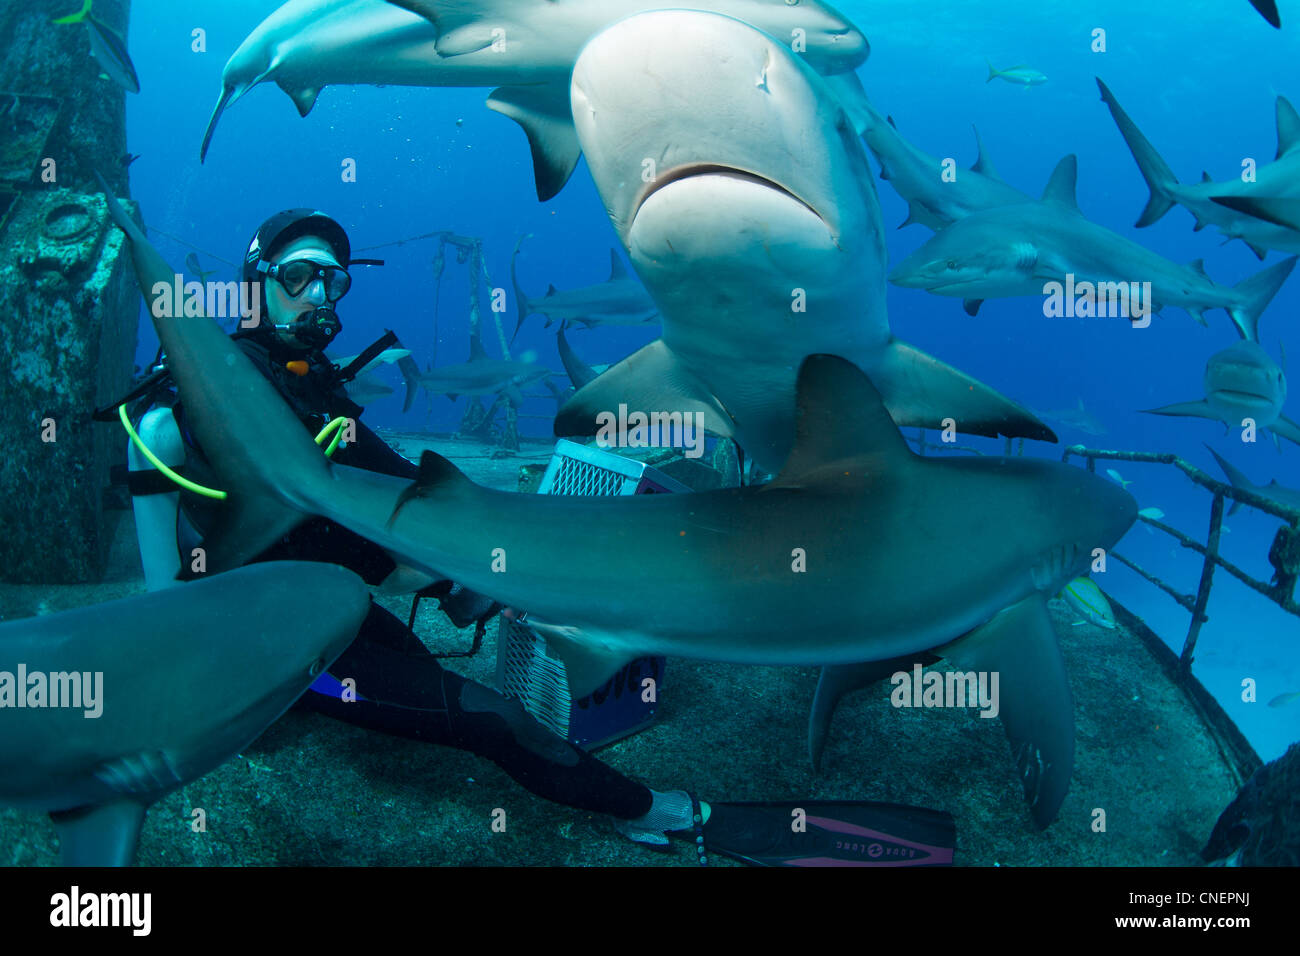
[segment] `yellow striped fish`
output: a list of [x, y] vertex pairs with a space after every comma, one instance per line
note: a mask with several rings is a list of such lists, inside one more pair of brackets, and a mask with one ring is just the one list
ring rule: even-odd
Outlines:
[[[1106, 597], [1097, 585], [1089, 577], [1078, 577], [1065, 586], [1060, 595], [1073, 609], [1082, 615], [1087, 621], [1104, 628], [1113, 629], [1117, 626], [1114, 613]], [[1075, 624], [1085, 623], [1081, 621]]]

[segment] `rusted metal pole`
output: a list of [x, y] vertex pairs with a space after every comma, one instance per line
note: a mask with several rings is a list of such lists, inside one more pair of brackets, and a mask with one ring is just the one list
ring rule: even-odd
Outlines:
[[1183, 674], [1189, 674], [1193, 660], [1195, 647], [1203, 621], [1213, 577], [1221, 534], [1223, 512], [1224, 496], [1220, 493], [1214, 496], [1211, 509], [1209, 534], [1206, 549], [1206, 553], [1191, 622], [1183, 650], [1180, 656], [1180, 667]]

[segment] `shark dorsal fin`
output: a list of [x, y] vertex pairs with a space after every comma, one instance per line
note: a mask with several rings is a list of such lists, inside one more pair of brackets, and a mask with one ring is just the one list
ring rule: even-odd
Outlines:
[[994, 179], [1000, 179], [988, 155], [977, 127], [972, 126], [977, 146], [977, 159], [971, 170]]
[[886, 116], [888, 124], [897, 131], [897, 124], [892, 115]]
[[1211, 175], [1207, 171], [1203, 171], [1201, 181], [1203, 183], [1213, 182]]
[[611, 249], [611, 268], [610, 281], [628, 278], [628, 276], [626, 268], [615, 250]]
[[1043, 201], [1057, 201], [1077, 210], [1076, 190], [1077, 186], [1077, 158], [1075, 154], [1069, 154], [1060, 160], [1050, 177], [1042, 197]]
[[471, 335], [470, 340], [470, 356], [469, 361], [480, 361], [490, 359], [482, 343], [480, 336], [476, 335]]
[[1204, 260], [1203, 258], [1198, 258], [1189, 263], [1190, 268], [1202, 276], [1208, 278], [1208, 274], [1206, 271]]
[[1279, 95], [1275, 105], [1278, 140], [1277, 159], [1297, 148], [1300, 143], [1300, 116], [1286, 97]]
[[807, 357], [800, 368], [797, 384], [795, 442], [782, 471], [769, 487], [799, 487], [806, 483], [808, 476], [836, 462], [845, 462], [852, 478], [861, 480], [863, 463], [869, 463], [872, 475], [905, 466], [913, 457], [873, 383], [856, 365], [838, 356], [816, 353]]

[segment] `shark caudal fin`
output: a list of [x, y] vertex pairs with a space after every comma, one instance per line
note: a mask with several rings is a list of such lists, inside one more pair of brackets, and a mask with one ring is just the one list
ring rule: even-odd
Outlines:
[[1277, 8], [1275, 0], [1250, 0], [1251, 5], [1264, 17], [1264, 19], [1274, 27], [1280, 29], [1281, 25], [1279, 12]]
[[1150, 198], [1135, 226], [1140, 228], [1153, 224], [1161, 218], [1176, 204], [1170, 193], [1171, 187], [1177, 186], [1177, 180], [1171, 169], [1119, 104], [1109, 89], [1101, 79], [1096, 78], [1102, 99], [1108, 107], [1145, 180], [1150, 192]]
[[533, 312], [528, 297], [517, 280], [516, 262], [523, 242], [532, 237], [531, 233], [522, 235], [518, 240], [512, 254], [510, 268], [510, 276], [516, 299], [517, 321], [516, 328], [512, 336], [512, 343], [517, 336], [525, 320]]
[[[1254, 485], [1244, 474], [1215, 451], [1210, 445], [1205, 445], [1206, 449], [1213, 456], [1230, 483], [1236, 490], [1255, 491]], [[1233, 515], [1241, 506], [1241, 501], [1233, 499], [1227, 514]]]
[[1064, 662], [1044, 596], [1041, 592], [1001, 611], [986, 624], [935, 652], [951, 662], [957, 669], [999, 676], [992, 697], [1011, 745], [1033, 821], [1040, 830], [1054, 821], [1067, 792], [1073, 765], [1075, 732], [1072, 697]]
[[1259, 318], [1290, 275], [1298, 258], [1293, 256], [1260, 272], [1235, 285], [1234, 290], [1241, 298], [1240, 304], [1227, 310], [1242, 339], [1252, 342], [1259, 342]]
[[561, 362], [575, 390], [583, 388], [597, 377], [597, 373], [580, 358], [573, 350], [567, 340], [565, 330], [568, 325], [562, 321], [557, 332], [557, 347]]

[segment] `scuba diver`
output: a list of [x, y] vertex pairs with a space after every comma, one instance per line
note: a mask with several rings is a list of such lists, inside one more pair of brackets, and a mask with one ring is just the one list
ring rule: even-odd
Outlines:
[[[518, 702], [445, 669], [406, 624], [373, 602], [355, 640], [296, 704], [362, 727], [412, 739], [455, 747], [490, 759], [533, 794], [576, 808], [611, 815], [616, 830], [635, 842], [666, 850], [670, 836], [694, 841], [697, 861], [706, 865], [713, 851], [759, 865], [944, 865], [952, 861], [953, 821], [947, 813], [891, 804], [807, 800], [763, 803], [705, 803], [686, 791], [658, 792], [628, 778], [541, 725]], [[351, 288], [350, 265], [378, 263], [352, 259], [350, 242], [342, 226], [321, 212], [301, 209], [278, 213], [260, 226], [249, 245], [241, 277], [260, 298], [262, 321], [231, 336], [314, 435], [338, 418], [351, 419], [354, 431], [333, 457], [338, 463], [414, 480], [419, 470], [357, 419], [362, 410], [342, 390], [349, 378], [397, 341], [391, 332], [340, 369], [322, 351], [343, 329], [335, 307]], [[219, 504], [174, 485], [132, 441], [128, 477], [147, 588], [175, 585], [183, 555], [199, 544]], [[140, 443], [163, 465], [185, 473], [182, 488], [191, 488], [211, 472], [186, 423], [185, 410], [163, 363], [123, 400], [95, 415], [112, 421], [121, 405], [132, 411]], [[317, 561], [344, 565], [375, 586], [395, 570], [395, 561], [377, 545], [322, 517], [306, 520], [253, 560]], [[483, 625], [502, 608], [489, 598], [443, 580], [418, 593], [439, 598], [441, 608], [456, 627]], [[112, 217], [134, 243], [148, 242], [104, 186]], [[873, 841], [845, 842], [844, 833], [873, 834]], [[791, 827], [792, 816], [807, 819], [804, 827]]]
[[[406, 624], [374, 602], [353, 643], [297, 704], [368, 729], [465, 750], [490, 759], [533, 794], [584, 810], [611, 814], [619, 831], [639, 842], [666, 845], [665, 830], [691, 828], [691, 799], [683, 792], [660, 794], [629, 779], [542, 726], [518, 702], [445, 669]], [[397, 340], [391, 331], [341, 370], [323, 353], [343, 329], [335, 308], [351, 287], [351, 245], [345, 230], [332, 218], [311, 209], [279, 212], [261, 225], [249, 244], [242, 271], [245, 288], [260, 289], [261, 322], [232, 336], [314, 435], [336, 417], [350, 419], [355, 429], [332, 459], [337, 463], [414, 480], [419, 470], [358, 419], [362, 411], [342, 390], [353, 369], [360, 369]], [[198, 495], [177, 492], [133, 444], [129, 447], [131, 484], [139, 548], [149, 589], [174, 585], [183, 555], [199, 544], [214, 507]], [[397, 566], [380, 547], [326, 519], [312, 517], [253, 560], [329, 562], [347, 567], [372, 585], [380, 584]], [[184, 406], [172, 390], [164, 368], [129, 397], [147, 407], [136, 428], [143, 443], [167, 465], [191, 476], [204, 474], [203, 455], [186, 427]], [[441, 609], [456, 627], [483, 627], [502, 607], [488, 598], [444, 580], [419, 592], [421, 597], [438, 597]]]

